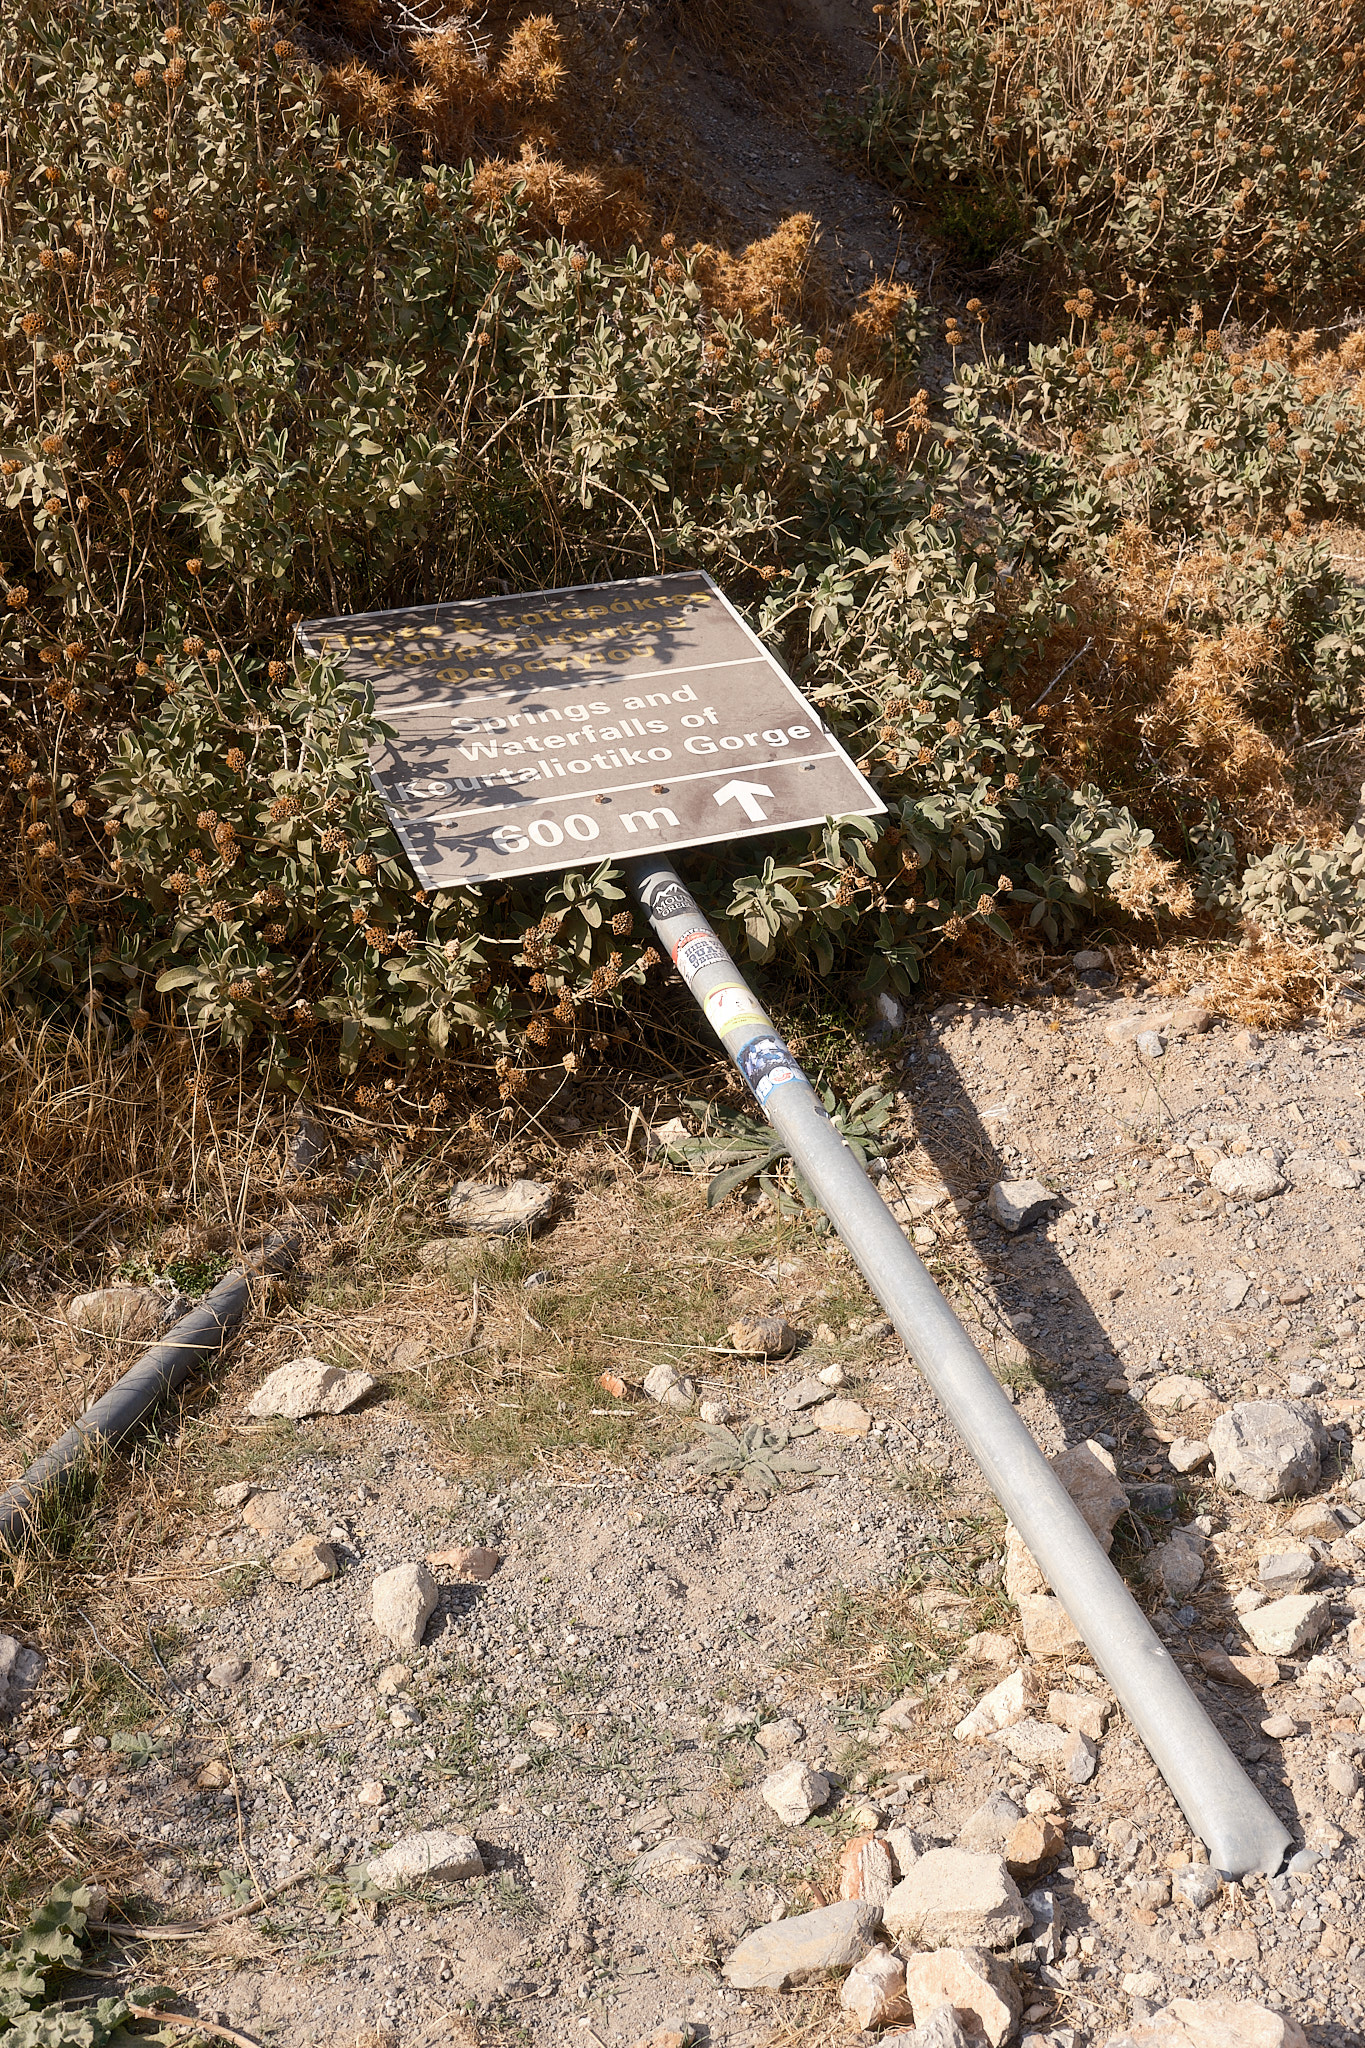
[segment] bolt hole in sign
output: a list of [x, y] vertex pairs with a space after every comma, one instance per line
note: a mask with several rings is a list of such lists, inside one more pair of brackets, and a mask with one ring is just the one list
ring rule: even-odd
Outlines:
[[374, 784], [423, 887], [479, 884], [645, 853], [755, 837], [847, 815], [875, 816], [887, 808], [787, 676], [704, 572], [687, 573], [307, 622], [296, 629], [307, 653], [332, 657], [374, 692], [376, 714], [391, 734], [370, 757]]

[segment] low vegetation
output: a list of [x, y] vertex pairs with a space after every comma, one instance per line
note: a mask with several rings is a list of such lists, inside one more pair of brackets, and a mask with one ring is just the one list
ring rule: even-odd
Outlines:
[[[170, 24], [141, 0], [97, 21], [74, 0], [24, 0], [0, 24], [9, 168], [0, 173], [0, 686], [10, 864], [0, 909], [0, 997], [116, 1041], [153, 1041], [182, 1021], [296, 1089], [337, 1067], [371, 1105], [385, 1071], [464, 1052], [495, 1062], [506, 1104], [534, 1099], [608, 1052], [612, 1019], [663, 968], [610, 869], [572, 873], [549, 885], [425, 897], [367, 782], [371, 710], [326, 667], [295, 658], [299, 616], [701, 564], [719, 578], [854, 751], [889, 802], [878, 826], [846, 819], [751, 854], [699, 856], [696, 869], [730, 939], [756, 962], [906, 992], [928, 974], [1014, 980], [1087, 917], [1236, 931], [1247, 861], [1299, 879], [1250, 891], [1263, 919], [1332, 940], [1344, 958], [1363, 913], [1340, 778], [1306, 782], [1298, 743], [1359, 714], [1365, 623], [1315, 530], [1358, 514], [1365, 484], [1364, 357], [1348, 333], [1339, 346], [1186, 306], [1194, 255], [1167, 234], [1158, 293], [1085, 151], [1140, 184], [1146, 102], [1071, 144], [1069, 201], [1019, 245], [1070, 289], [1063, 336], [1022, 363], [999, 357], [977, 299], [947, 319], [956, 373], [940, 405], [914, 387], [929, 311], [902, 284], [840, 308], [823, 281], [804, 216], [738, 255], [653, 234], [647, 204], [623, 173], [594, 171], [594, 194], [566, 184], [560, 31], [525, 16], [494, 47], [453, 12], [436, 34], [391, 37], [388, 57], [345, 55], [365, 23], [241, 13], [213, 0]], [[1259, 319], [1356, 264], [1351, 17], [1255, 9], [1235, 54], [1218, 10], [1097, 14], [1084, 61], [1113, 69], [1114, 106], [1152, 55], [1162, 142], [1240, 66], [1248, 109], [1234, 139], [1181, 137], [1161, 215], [1193, 236], [1200, 221], [1238, 277], [1237, 318]], [[972, 9], [896, 16], [902, 64], [867, 117], [873, 159], [1041, 221], [1030, 144], [990, 140], [1027, 110], [1055, 178], [1070, 95], [1096, 96], [1079, 72], [1061, 85], [1060, 16], [988, 30]], [[1263, 131], [1277, 151], [1251, 201], [1228, 181]], [[1292, 191], [1305, 227], [1265, 227], [1269, 198]], [[969, 37], [960, 82], [935, 54], [945, 37]]]

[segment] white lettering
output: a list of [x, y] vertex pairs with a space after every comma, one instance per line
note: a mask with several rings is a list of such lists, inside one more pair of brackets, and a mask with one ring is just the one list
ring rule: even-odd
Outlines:
[[621, 821], [626, 831], [633, 834], [642, 826], [647, 829], [657, 831], [665, 826], [677, 828], [678, 820], [676, 816], [670, 809], [661, 806], [653, 810], [624, 814]]

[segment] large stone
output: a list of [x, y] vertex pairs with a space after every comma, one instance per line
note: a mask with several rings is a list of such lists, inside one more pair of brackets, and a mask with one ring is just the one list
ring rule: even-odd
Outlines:
[[461, 1546], [428, 1553], [427, 1562], [433, 1571], [441, 1572], [456, 1580], [477, 1583], [485, 1583], [492, 1578], [502, 1562], [502, 1554], [494, 1548], [479, 1545], [470, 1547]]
[[1330, 1593], [1291, 1595], [1269, 1603], [1242, 1616], [1242, 1624], [1256, 1649], [1270, 1658], [1288, 1657], [1314, 1642], [1330, 1628], [1332, 1601]]
[[1286, 1184], [1274, 1160], [1254, 1153], [1221, 1157], [1214, 1162], [1209, 1177], [1214, 1188], [1233, 1202], [1256, 1202], [1268, 1200], [1282, 1193]]
[[376, 1576], [372, 1589], [372, 1618], [379, 1631], [399, 1650], [414, 1651], [420, 1646], [425, 1628], [437, 1604], [438, 1586], [423, 1564], [404, 1562]]
[[968, 1817], [958, 1832], [956, 1847], [972, 1853], [1001, 1855], [1016, 1826], [1024, 1817], [1021, 1808], [1003, 1791], [995, 1790]]
[[1308, 2037], [1291, 2017], [1250, 2002], [1239, 2001], [1178, 1999], [1127, 2031], [1111, 2037], [1107, 2048], [1309, 2048]]
[[[1128, 1495], [1119, 1483], [1109, 1454], [1093, 1439], [1073, 1446], [1051, 1458], [1052, 1468], [1104, 1550], [1111, 1548], [1114, 1525], [1129, 1506]], [[1009, 1526], [1006, 1535], [1004, 1581], [1006, 1593], [1023, 1611], [1026, 1597], [1047, 1594], [1047, 1581], [1016, 1528]], [[1079, 1637], [1072, 1631], [1059, 1642], [1058, 1650], [1077, 1644]], [[1052, 1649], [1037, 1651], [1029, 1644], [1032, 1655], [1058, 1654]]]
[[336, 1555], [330, 1544], [316, 1537], [304, 1537], [272, 1560], [271, 1571], [277, 1581], [306, 1590], [335, 1578], [338, 1570]]
[[1218, 1482], [1263, 1503], [1309, 1493], [1319, 1483], [1325, 1432], [1317, 1412], [1305, 1403], [1259, 1400], [1236, 1404], [1217, 1419], [1208, 1434]]
[[1003, 1855], [1009, 1874], [1021, 1885], [1034, 1883], [1043, 1872], [1060, 1861], [1066, 1850], [1065, 1836], [1060, 1824], [1046, 1815], [1030, 1813], [1015, 1824], [1004, 1846]]
[[492, 1236], [508, 1236], [523, 1232], [531, 1234], [549, 1217], [555, 1193], [550, 1184], [518, 1178], [503, 1188], [468, 1180], [457, 1182], [450, 1200], [448, 1212], [452, 1226], [463, 1232]]
[[1310, 1551], [1297, 1550], [1272, 1554], [1261, 1558], [1258, 1569], [1258, 1586], [1270, 1600], [1306, 1591], [1318, 1575], [1320, 1567], [1318, 1560]]
[[1288, 1524], [1289, 1530], [1294, 1536], [1312, 1538], [1330, 1543], [1343, 1536], [1351, 1525], [1341, 1510], [1324, 1501], [1317, 1501], [1295, 1511]]
[[1220, 1683], [1239, 1686], [1251, 1690], [1267, 1690], [1279, 1683], [1279, 1664], [1273, 1656], [1256, 1654], [1230, 1655], [1219, 1648], [1197, 1651], [1198, 1660], [1210, 1678]]
[[1168, 1541], [1154, 1549], [1147, 1560], [1147, 1573], [1171, 1600], [1181, 1602], [1197, 1589], [1204, 1576], [1203, 1539], [1195, 1532], [1176, 1530]]
[[40, 1652], [24, 1645], [12, 1635], [0, 1633], [0, 1721], [10, 1719], [31, 1700], [45, 1661]]
[[916, 1947], [962, 1946], [995, 1949], [1012, 1945], [1032, 1925], [1032, 1917], [1001, 1857], [949, 1848], [930, 1851], [916, 1862], [895, 1888], [883, 1911], [884, 1924], [895, 1939]]
[[695, 1384], [691, 1379], [680, 1375], [672, 1364], [662, 1360], [650, 1370], [642, 1385], [647, 1398], [678, 1412], [688, 1412], [695, 1399]]
[[853, 1436], [866, 1434], [871, 1428], [873, 1418], [870, 1412], [856, 1401], [847, 1398], [830, 1400], [813, 1411], [812, 1418], [822, 1432]]
[[761, 1788], [761, 1796], [770, 1809], [787, 1825], [795, 1826], [804, 1823], [815, 1811], [826, 1803], [830, 1795], [830, 1781], [823, 1773], [812, 1768], [799, 1760], [793, 1760], [765, 1780]]
[[860, 1961], [872, 1945], [879, 1918], [878, 1907], [867, 1902], [850, 1900], [756, 1928], [743, 1938], [724, 1965], [722, 1973], [729, 1984], [740, 1989], [780, 1989], [830, 1968], [846, 1968]]
[[1036, 1593], [1021, 1596], [1018, 1602], [1021, 1627], [1026, 1649], [1031, 1656], [1038, 1659], [1061, 1657], [1082, 1646], [1082, 1638], [1067, 1614], [1060, 1600], [1051, 1594]]
[[1043, 1687], [1030, 1667], [1021, 1667], [988, 1691], [955, 1727], [953, 1733], [956, 1740], [966, 1742], [982, 1740], [1022, 1719], [1042, 1699]]
[[282, 1492], [274, 1489], [266, 1489], [250, 1496], [242, 1510], [242, 1522], [259, 1534], [268, 1535], [278, 1534], [288, 1527], [291, 1516], [286, 1498]]
[[855, 1965], [841, 1990], [840, 2006], [854, 2014], [862, 2028], [869, 2029], [882, 2026], [905, 2012], [905, 1965], [895, 1953], [883, 1947], [876, 1947]]
[[88, 1338], [101, 1338], [126, 1342], [142, 1341], [153, 1336], [161, 1326], [170, 1305], [168, 1298], [150, 1287], [117, 1285], [81, 1295], [72, 1300], [66, 1311], [66, 1321], [76, 1335]]
[[660, 1878], [684, 1878], [712, 1872], [718, 1867], [716, 1853], [705, 1843], [695, 1838], [669, 1837], [639, 1855], [632, 1869], [632, 1876], [647, 1874]]
[[374, 1378], [360, 1371], [348, 1372], [314, 1358], [301, 1358], [282, 1365], [269, 1374], [248, 1404], [247, 1414], [256, 1419], [276, 1417], [299, 1419], [321, 1415], [338, 1415], [355, 1406], [375, 1388]]
[[1087, 1782], [1095, 1770], [1097, 1753], [1095, 1743], [1084, 1735], [1035, 1718], [1025, 1718], [992, 1738], [1027, 1768], [1063, 1782], [1077, 1785]]
[[861, 1899], [882, 1908], [890, 1897], [895, 1881], [891, 1849], [885, 1841], [870, 1833], [854, 1836], [846, 1845], [840, 1857], [840, 1896], [844, 1899]]
[[910, 1957], [905, 1965], [905, 1989], [916, 2023], [921, 2025], [946, 2000], [969, 2037], [995, 2048], [1004, 2048], [1020, 2018], [1023, 2002], [1012, 1971], [996, 1957], [977, 1947], [956, 1947]]
[[986, 1204], [988, 1216], [1001, 1228], [1012, 1234], [1030, 1226], [1044, 1217], [1056, 1206], [1059, 1198], [1034, 1178], [1018, 1181], [998, 1181], [991, 1187]]
[[1089, 1694], [1053, 1690], [1048, 1693], [1047, 1718], [1059, 1727], [1085, 1735], [1093, 1742], [1098, 1742], [1103, 1735], [1108, 1711], [1104, 1702]]
[[1176, 1373], [1162, 1376], [1152, 1382], [1144, 1391], [1147, 1406], [1159, 1411], [1184, 1411], [1207, 1405], [1213, 1399], [1209, 1387], [1192, 1375]]
[[484, 1864], [475, 1840], [469, 1836], [434, 1828], [406, 1837], [367, 1863], [366, 1874], [370, 1881], [381, 1889], [392, 1890], [430, 1880], [451, 1881], [478, 1877], [484, 1875]]
[[755, 1316], [745, 1315], [737, 1318], [729, 1327], [727, 1334], [730, 1346], [741, 1355], [754, 1357], [784, 1357], [792, 1351], [799, 1339], [799, 1332], [780, 1316]]
[[1005, 1542], [1003, 1583], [1007, 1597], [1017, 1605], [1028, 1595], [1047, 1592], [1047, 1582], [1018, 1530], [1012, 1525], [1007, 1525]]
[[1052, 1467], [1100, 1543], [1107, 1550], [1111, 1547], [1114, 1525], [1129, 1506], [1127, 1494], [1117, 1479], [1113, 1460], [1103, 1447], [1088, 1439], [1051, 1458]]
[[979, 2048], [979, 2039], [975, 2044], [964, 2030], [952, 2005], [945, 2000], [918, 2026], [911, 2030], [898, 2030], [893, 2034], [883, 2034], [877, 2048]]

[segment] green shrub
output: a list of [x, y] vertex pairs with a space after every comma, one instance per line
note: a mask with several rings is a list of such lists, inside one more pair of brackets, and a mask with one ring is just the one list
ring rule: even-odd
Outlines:
[[1319, 941], [1332, 965], [1343, 966], [1365, 948], [1365, 791], [1361, 789], [1362, 815], [1335, 846], [1312, 848], [1304, 841], [1277, 844], [1262, 858], [1250, 864], [1243, 877], [1240, 906], [1244, 916], [1253, 924], [1283, 931], [1299, 939]]
[[856, 132], [875, 168], [930, 204], [964, 259], [980, 264], [1014, 249], [1057, 284], [1086, 284], [1169, 311], [1195, 296], [1247, 313], [1260, 304], [1295, 312], [1324, 292], [1335, 303], [1359, 288], [1365, 264], [1365, 96], [1359, 84], [1365, 20], [1359, 0], [1337, 8], [1299, 0], [1196, 0], [1168, 7], [1129, 0], [1093, 0], [1061, 7], [1026, 0], [900, 0], [893, 10], [895, 80], [874, 94]]
[[1018, 452], [994, 475], [985, 425], [966, 520], [961, 459], [932, 434], [922, 403], [888, 422], [870, 377], [836, 377], [832, 351], [790, 326], [766, 336], [708, 311], [692, 264], [635, 250], [617, 262], [528, 235], [517, 199], [477, 201], [471, 172], [441, 167], [410, 178], [380, 143], [339, 133], [288, 35], [213, 4], [173, 29], [143, 0], [94, 19], [76, 0], [22, 0], [0, 16], [0, 86], [15, 172], [0, 189], [1, 674], [12, 882], [0, 904], [0, 993], [32, 1011], [78, 1004], [99, 1028], [145, 1030], [168, 1009], [300, 1082], [321, 1045], [353, 1070], [372, 1052], [400, 1062], [481, 1042], [495, 1050], [507, 1095], [602, 1048], [602, 1022], [657, 962], [608, 867], [492, 892], [417, 892], [363, 769], [374, 731], [368, 708], [326, 668], [293, 661], [292, 618], [702, 564], [720, 577], [859, 755], [892, 806], [884, 828], [847, 820], [777, 843], [755, 872], [743, 851], [697, 856], [700, 880], [734, 944], [820, 976], [845, 967], [906, 990], [931, 952], [973, 935], [1001, 946], [1030, 923], [1054, 937], [1076, 919], [1145, 835], [1125, 812], [1051, 778], [1008, 691], [1059, 618], [1069, 472], [1050, 455]]

